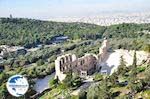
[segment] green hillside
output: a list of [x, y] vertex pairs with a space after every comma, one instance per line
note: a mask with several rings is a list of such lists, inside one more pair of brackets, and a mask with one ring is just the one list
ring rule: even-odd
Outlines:
[[[17, 45], [26, 47], [27, 48], [32, 48], [27, 50], [35, 49], [33, 47], [39, 44], [42, 44], [42, 46], [33, 51], [27, 51], [27, 53], [21, 54], [17, 54], [13, 52], [4, 53], [2, 61], [0, 64], [1, 71], [0, 72], [0, 99], [6, 98], [7, 99], [16, 99], [9, 94], [5, 86], [7, 81], [10, 76], [17, 74], [25, 75], [28, 79], [30, 86], [28, 91], [25, 96], [25, 99], [29, 99], [31, 96], [36, 94], [34, 89], [35, 79], [39, 79], [51, 74], [55, 72], [55, 64], [54, 62], [59, 55], [69, 53], [73, 53], [79, 57], [83, 56], [86, 53], [93, 53], [97, 54], [98, 52], [104, 37], [107, 37], [110, 43], [110, 51], [113, 51], [115, 49], [140, 50], [144, 50], [150, 53], [150, 24], [124, 24], [126, 23], [116, 25], [106, 26], [100, 26], [92, 24], [80, 23], [70, 23], [56, 22], [36, 20], [32, 19], [14, 18], [0, 18], [0, 45], [6, 45], [13, 46]], [[119, 70], [110, 76], [94, 74], [94, 83], [99, 83], [96, 85], [92, 84], [86, 91], [82, 90], [79, 95], [75, 96], [69, 94], [82, 84], [82, 80], [76, 74], [75, 77], [69, 75], [68, 79], [66, 79], [64, 84], [59, 83], [57, 80], [52, 79], [49, 83], [53, 85], [51, 90], [46, 92], [39, 98], [44, 99], [52, 99], [63, 96], [68, 97], [64, 99], [87, 99], [99, 99], [96, 97], [101, 97], [100, 99], [103, 99], [102, 97], [106, 97], [104, 99], [111, 99], [107, 97], [113, 97], [113, 99], [133, 99], [129, 97], [134, 95], [135, 99], [142, 94], [143, 99], [149, 99], [149, 96], [146, 95], [150, 93], [149, 89], [150, 83], [149, 84], [150, 77], [149, 73], [150, 69], [149, 63], [143, 62], [143, 64], [139, 65], [134, 64], [129, 67], [125, 67], [125, 64], [123, 58]], [[61, 35], [68, 36], [70, 40], [62, 43], [52, 45], [51, 42], [54, 37]], [[24, 99], [24, 97], [20, 97], [19, 99]], [[128, 91], [132, 94], [127, 94]], [[121, 85], [125, 83], [126, 85]], [[133, 58], [136, 60], [136, 57]], [[135, 78], [137, 79], [130, 79]]]
[[[0, 18], [0, 45], [4, 44], [9, 45], [20, 45], [28, 47], [32, 47], [38, 44], [47, 44], [51, 43], [51, 39], [55, 36], [62, 35], [69, 36], [69, 38], [74, 40], [79, 39], [83, 39], [81, 40], [88, 39], [94, 39], [92, 40], [100, 39], [104, 37], [112, 38], [116, 38], [118, 40], [125, 38], [126, 39], [142, 39], [142, 40], [147, 42], [146, 40], [150, 38], [150, 35], [144, 32], [146, 31], [150, 31], [150, 24], [123, 24], [108, 26], [100, 26], [92, 24], [78, 23], [67, 23], [59, 22], [43, 21], [31, 19], [13, 18]], [[125, 40], [128, 41], [130, 40]]]

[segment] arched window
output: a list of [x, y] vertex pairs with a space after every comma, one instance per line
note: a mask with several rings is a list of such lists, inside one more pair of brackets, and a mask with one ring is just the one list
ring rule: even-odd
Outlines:
[[65, 62], [64, 58], [61, 59], [63, 65]]
[[60, 66], [63, 64], [61, 63], [63, 62], [59, 61]]
[[66, 58], [66, 62], [70, 61], [69, 60], [67, 55], [65, 58]]
[[73, 56], [69, 55], [69, 61], [72, 62], [72, 57]]

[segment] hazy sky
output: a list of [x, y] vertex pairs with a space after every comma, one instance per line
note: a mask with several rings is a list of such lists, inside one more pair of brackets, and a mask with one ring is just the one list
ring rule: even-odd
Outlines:
[[110, 12], [137, 12], [150, 11], [150, 0], [0, 0], [0, 17], [7, 17], [11, 14], [15, 17], [24, 17], [42, 19], [47, 19], [51, 17], [56, 17], [73, 16], [83, 16], [96, 15], [100, 15], [103, 11], [103, 13]]

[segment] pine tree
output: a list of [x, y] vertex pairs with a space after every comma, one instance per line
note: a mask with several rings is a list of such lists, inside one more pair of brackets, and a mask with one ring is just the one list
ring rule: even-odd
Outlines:
[[87, 94], [87, 99], [113, 99], [111, 98], [112, 92], [111, 94], [110, 87], [108, 85], [108, 78], [105, 78], [103, 81], [98, 84], [95, 84], [95, 83], [90, 86], [88, 91]]
[[136, 50], [134, 53], [133, 62], [130, 75], [129, 78], [130, 76], [129, 81], [129, 87], [131, 91], [132, 94], [134, 95], [136, 92], [135, 88], [136, 86], [137, 76], [136, 78], [137, 70], [136, 72], [137, 63], [136, 54]]
[[120, 58], [120, 64], [118, 68], [118, 72], [117, 70], [118, 75], [124, 76], [126, 72], [126, 64], [122, 55]]
[[136, 67], [137, 69], [137, 60], [136, 56], [136, 52], [135, 50], [133, 58], [132, 70], [131, 74], [132, 72], [134, 76], [135, 75], [137, 74]]
[[110, 77], [109, 79], [113, 86], [117, 85], [118, 77], [118, 76], [117, 72], [114, 72]]

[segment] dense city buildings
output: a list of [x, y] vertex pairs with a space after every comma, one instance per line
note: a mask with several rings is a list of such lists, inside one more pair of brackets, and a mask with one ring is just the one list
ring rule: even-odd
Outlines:
[[77, 17], [63, 17], [51, 18], [49, 19], [53, 21], [64, 22], [81, 22], [95, 24], [103, 26], [109, 26], [114, 24], [129, 23], [135, 23], [139, 24], [144, 23], [150, 23], [150, 12], [147, 12], [143, 13], [133, 13], [129, 14], [131, 13], [125, 14], [127, 13], [122, 13], [116, 14], [118, 13], [112, 14], [113, 13], [107, 14], [103, 14], [95, 16], [91, 16]]

